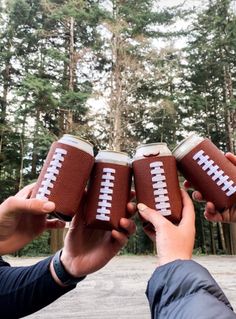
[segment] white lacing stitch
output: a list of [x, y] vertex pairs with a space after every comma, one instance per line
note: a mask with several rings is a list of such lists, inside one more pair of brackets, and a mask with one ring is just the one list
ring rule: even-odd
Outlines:
[[56, 148], [55, 153], [54, 151], [53, 157], [47, 169], [46, 173], [38, 191], [36, 198], [39, 199], [48, 200], [48, 196], [51, 194], [51, 190], [53, 187], [53, 182], [55, 182], [59, 173], [59, 170], [62, 166], [62, 162], [64, 161], [64, 157], [67, 153], [68, 152], [64, 149], [60, 148]]
[[167, 187], [166, 181], [165, 172], [163, 168], [163, 163], [159, 161], [158, 162], [154, 162], [150, 163], [150, 164], [153, 186], [155, 201], [155, 208], [164, 216], [172, 215], [171, 214], [170, 205]]
[[229, 179], [229, 176], [225, 175], [224, 171], [220, 169], [220, 167], [214, 163], [214, 161], [210, 159], [208, 155], [205, 155], [203, 150], [199, 150], [193, 157], [194, 160], [197, 161], [198, 165], [202, 168], [202, 170], [206, 171], [209, 176], [211, 176], [212, 180], [215, 181], [218, 186], [225, 192], [228, 197], [235, 193], [236, 191], [236, 186], [233, 181]]
[[97, 212], [96, 217], [96, 219], [104, 221], [109, 221], [110, 219], [110, 213], [112, 197], [114, 184], [115, 183], [111, 182], [115, 180], [115, 174], [116, 170], [111, 168], [103, 168], [103, 172], [101, 184], [99, 199]]

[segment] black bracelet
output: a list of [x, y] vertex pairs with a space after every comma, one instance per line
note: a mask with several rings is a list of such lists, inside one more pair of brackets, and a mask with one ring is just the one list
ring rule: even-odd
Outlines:
[[80, 277], [74, 277], [67, 272], [63, 264], [62, 263], [60, 258], [62, 253], [62, 250], [60, 250], [54, 255], [53, 260], [53, 267], [56, 274], [60, 281], [65, 285], [75, 285], [79, 282], [83, 280], [86, 276]]

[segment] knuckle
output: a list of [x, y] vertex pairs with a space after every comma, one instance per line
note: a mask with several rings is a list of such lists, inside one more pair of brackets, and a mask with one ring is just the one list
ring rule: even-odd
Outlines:
[[5, 204], [8, 208], [9, 207], [13, 206], [16, 200], [14, 196], [12, 196], [8, 197], [4, 202], [4, 206]]
[[28, 211], [29, 210], [30, 211], [35, 210], [36, 206], [35, 208], [36, 205], [34, 204], [36, 204], [34, 199], [30, 199], [26, 200], [26, 201], [25, 205]]

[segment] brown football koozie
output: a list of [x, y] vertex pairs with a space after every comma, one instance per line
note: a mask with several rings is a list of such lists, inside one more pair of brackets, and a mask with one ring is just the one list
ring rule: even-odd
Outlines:
[[[172, 156], [165, 143], [158, 143], [154, 144], [148, 144], [140, 147], [144, 147], [143, 153], [138, 150], [139, 155], [143, 155], [133, 161], [133, 166], [134, 180], [137, 200], [139, 203], [143, 203], [151, 208], [156, 210], [172, 222], [176, 224], [181, 220], [182, 212], [182, 200], [177, 173], [176, 162], [175, 158]], [[145, 151], [150, 147], [156, 151]]]
[[198, 144], [193, 147], [188, 153], [178, 160], [178, 167], [182, 174], [194, 187], [196, 189], [201, 192], [205, 200], [213, 203], [218, 211], [222, 211], [227, 208], [231, 207], [236, 201], [236, 168], [224, 155], [209, 139], [202, 139]]
[[[124, 165], [120, 163], [112, 163], [107, 161], [105, 162], [98, 159], [95, 163], [91, 175], [86, 200], [86, 208], [85, 223], [88, 227], [102, 229], [106, 230], [119, 229], [119, 223], [121, 218], [126, 216], [127, 204], [129, 200], [131, 184], [131, 168], [128, 164]], [[100, 151], [107, 155], [108, 151]], [[112, 155], [112, 150], [110, 153]]]
[[[76, 146], [76, 148], [71, 141], [77, 142], [76, 138], [66, 135], [62, 139], [52, 144], [36, 184], [33, 190], [31, 197], [40, 199], [53, 201], [56, 205], [55, 210], [55, 215], [61, 219], [66, 220], [70, 220], [78, 210], [88, 179], [94, 163], [94, 158], [92, 155], [92, 146], [89, 144], [85, 145], [85, 149], [80, 149]], [[79, 146], [83, 148], [83, 144], [88, 142], [82, 141], [82, 147], [79, 140]]]

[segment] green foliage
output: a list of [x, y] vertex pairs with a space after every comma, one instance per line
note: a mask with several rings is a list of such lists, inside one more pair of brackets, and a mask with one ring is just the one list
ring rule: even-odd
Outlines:
[[134, 220], [137, 228], [136, 233], [130, 237], [127, 245], [122, 249], [122, 253], [125, 254], [145, 254], [154, 253], [154, 249], [152, 241], [149, 238], [144, 232], [143, 230], [142, 223], [139, 217], [135, 216]]
[[[229, 144], [229, 126], [235, 131], [236, 105], [235, 96], [236, 74], [235, 56], [236, 50], [236, 17], [232, 7], [232, 0], [218, 0], [208, 1], [198, 13], [187, 30], [175, 30], [174, 23], [179, 19], [188, 19], [188, 14], [179, 6], [160, 10], [158, 1], [139, 1], [31, 0], [9, 0], [0, 9], [1, 20], [0, 31], [0, 177], [0, 201], [17, 192], [19, 188], [37, 179], [51, 143], [64, 133], [79, 135], [95, 143], [95, 153], [100, 148], [107, 148], [113, 139], [115, 114], [115, 110], [120, 110], [121, 133], [120, 148], [128, 152], [132, 157], [135, 147], [142, 142], [166, 142], [171, 149], [189, 132], [196, 131], [202, 135], [210, 137], [222, 150], [226, 150]], [[210, 224], [203, 218], [203, 205], [196, 205], [196, 219], [197, 235], [194, 249], [201, 253], [222, 252], [222, 248], [218, 226]], [[151, 242], [143, 232], [140, 220], [136, 217], [137, 233], [131, 237], [124, 253], [152, 253], [154, 248]], [[48, 232], [22, 250], [18, 254], [45, 254], [49, 253]], [[109, 107], [99, 115], [89, 112], [87, 101], [91, 97], [103, 97]], [[181, 39], [182, 35], [187, 34], [187, 42], [185, 50], [176, 49], [175, 39]]]
[[67, 91], [61, 98], [61, 103], [63, 107], [64, 108], [69, 110], [69, 109], [77, 111], [79, 111], [81, 115], [85, 115], [87, 111], [87, 106], [86, 108], [85, 103], [89, 97], [91, 93], [91, 91], [89, 92], [88, 90], [83, 92], [81, 91], [76, 91], [78, 92], [72, 91]]
[[187, 48], [188, 68], [187, 76], [185, 76], [187, 88], [184, 93], [185, 104], [187, 103], [188, 111], [185, 113], [187, 118], [191, 116], [195, 120], [186, 128], [196, 130], [204, 135], [210, 136], [217, 145], [224, 149], [226, 145], [227, 134], [225, 128], [225, 113], [227, 109], [232, 109], [234, 104], [234, 98], [230, 97], [226, 100], [226, 77], [225, 70], [229, 68], [231, 73], [232, 85], [234, 85], [235, 79], [235, 59], [232, 59], [232, 54], [235, 55], [235, 40], [232, 35], [235, 29], [235, 16], [231, 9], [231, 1], [225, 0], [210, 1], [207, 8], [197, 16], [197, 20], [193, 24]]
[[50, 254], [50, 248], [49, 241], [50, 239], [48, 230], [41, 235], [41, 236], [34, 240], [22, 249], [17, 252], [17, 256], [41, 256]]

